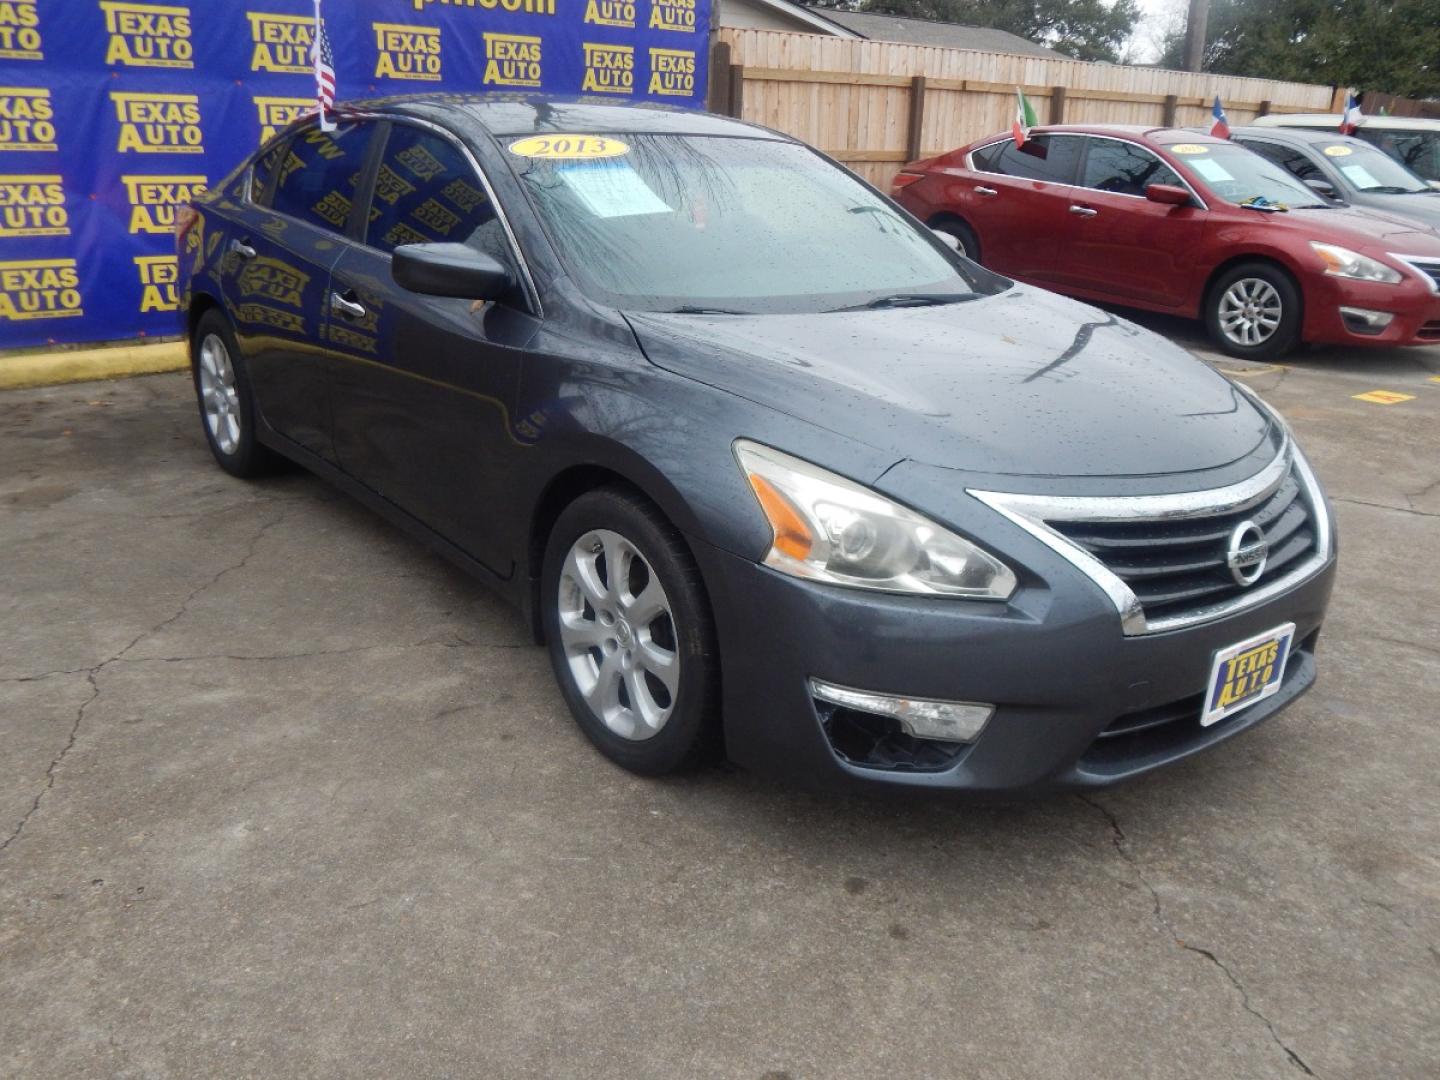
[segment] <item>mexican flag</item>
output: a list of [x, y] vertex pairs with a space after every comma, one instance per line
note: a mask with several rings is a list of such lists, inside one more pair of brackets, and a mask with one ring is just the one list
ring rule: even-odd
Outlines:
[[1021, 89], [1017, 85], [1017, 108], [1015, 118], [1012, 124], [1012, 133], [1014, 141], [1017, 147], [1021, 147], [1029, 136], [1030, 129], [1038, 124], [1036, 114]]

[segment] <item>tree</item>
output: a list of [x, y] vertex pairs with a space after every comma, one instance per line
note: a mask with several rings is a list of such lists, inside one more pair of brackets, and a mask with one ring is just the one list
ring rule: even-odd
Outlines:
[[900, 15], [1005, 30], [1078, 59], [1116, 61], [1139, 20], [1140, 11], [1136, 0], [870, 0], [857, 9], [871, 13]]
[[[1214, 0], [1210, 11], [1203, 69], [1215, 73], [1329, 84], [1382, 91], [1403, 96], [1422, 97], [1440, 95], [1440, 0]], [[1161, 60], [1162, 66], [1178, 66], [1183, 46], [1183, 29], [1167, 38]]]

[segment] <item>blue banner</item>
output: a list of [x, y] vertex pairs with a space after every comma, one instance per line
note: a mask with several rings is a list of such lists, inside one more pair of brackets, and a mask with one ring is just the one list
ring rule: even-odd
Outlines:
[[[266, 138], [314, 103], [312, 0], [191, 0], [187, 3], [142, 3], [125, 0], [0, 0], [0, 348], [173, 334], [177, 301], [174, 229], [176, 209], [222, 177]], [[324, 11], [342, 100], [437, 91], [541, 92], [700, 106], [706, 90], [711, 0], [326, 0]]]

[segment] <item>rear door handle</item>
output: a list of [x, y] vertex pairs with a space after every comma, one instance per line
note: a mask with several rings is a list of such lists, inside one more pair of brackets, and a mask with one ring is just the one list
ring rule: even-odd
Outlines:
[[337, 292], [332, 292], [330, 300], [332, 311], [350, 319], [362, 319], [367, 315], [367, 309], [361, 304], [349, 299]]
[[1089, 218], [1094, 217], [1098, 215], [1098, 211], [1092, 208], [1072, 204], [1069, 208], [1069, 213], [1079, 216]]
[[232, 239], [229, 246], [230, 251], [244, 259], [256, 258], [257, 253], [253, 246], [249, 245], [248, 238], [245, 240]]
[[993, 197], [998, 195], [998, 190], [985, 186], [977, 186], [973, 189], [977, 195], [988, 197]]

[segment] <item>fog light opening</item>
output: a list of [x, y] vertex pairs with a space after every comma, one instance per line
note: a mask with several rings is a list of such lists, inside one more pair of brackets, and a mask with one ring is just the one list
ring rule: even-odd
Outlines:
[[826, 733], [835, 752], [845, 760], [864, 767], [934, 772], [953, 764], [982, 731], [994, 710], [993, 705], [911, 698], [860, 691], [811, 678], [810, 689]]
[[1365, 335], [1374, 335], [1382, 333], [1394, 319], [1393, 313], [1343, 306], [1339, 309], [1347, 329], [1353, 333]]

